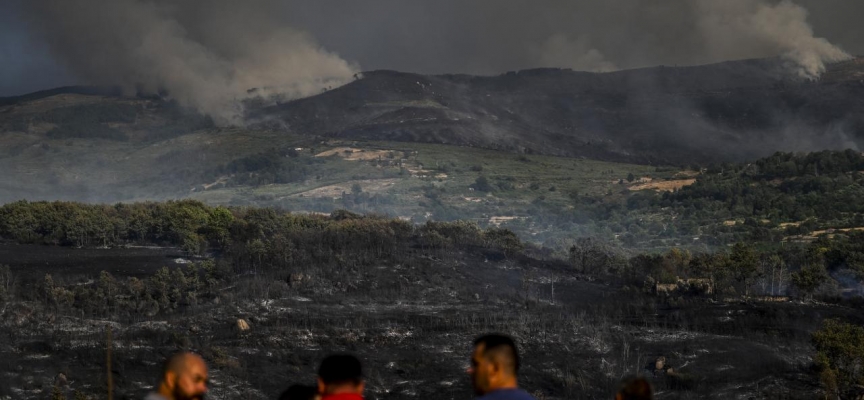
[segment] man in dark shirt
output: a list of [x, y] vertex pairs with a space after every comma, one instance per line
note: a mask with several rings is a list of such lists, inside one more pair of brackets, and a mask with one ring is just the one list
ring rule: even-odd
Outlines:
[[321, 395], [323, 400], [363, 400], [363, 393], [365, 386], [365, 381], [363, 377], [361, 362], [356, 357], [346, 354], [337, 354], [326, 357], [322, 362], [319, 368], [318, 375], [318, 391]]
[[471, 360], [471, 366], [468, 371], [471, 377], [475, 393], [479, 400], [536, 400], [524, 390], [519, 389], [517, 376], [520, 362], [518, 352], [514, 341], [508, 336], [497, 334], [489, 334], [480, 337], [474, 341], [474, 350]]

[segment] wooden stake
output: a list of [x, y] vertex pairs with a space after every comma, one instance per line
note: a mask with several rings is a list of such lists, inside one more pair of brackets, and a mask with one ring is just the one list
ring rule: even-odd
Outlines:
[[113, 400], [113, 378], [111, 364], [112, 337], [112, 332], [111, 327], [112, 326], [108, 325], [107, 330], [107, 335], [106, 360], [107, 380], [108, 400]]

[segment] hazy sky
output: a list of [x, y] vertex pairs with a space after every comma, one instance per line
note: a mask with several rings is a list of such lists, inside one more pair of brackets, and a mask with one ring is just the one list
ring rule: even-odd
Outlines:
[[8, 0], [0, 19], [0, 97], [70, 84], [110, 84], [154, 90], [168, 89], [187, 102], [212, 113], [227, 105], [219, 99], [235, 97], [248, 87], [269, 86], [296, 97], [312, 93], [321, 86], [345, 81], [360, 70], [389, 69], [414, 72], [492, 74], [534, 67], [562, 67], [595, 72], [654, 65], [690, 65], [753, 57], [786, 56], [801, 64], [801, 75], [817, 73], [822, 64], [846, 54], [864, 54], [864, 2], [855, 0], [529, 0], [314, 0], [296, 1], [254, 0], [242, 2], [229, 0]]

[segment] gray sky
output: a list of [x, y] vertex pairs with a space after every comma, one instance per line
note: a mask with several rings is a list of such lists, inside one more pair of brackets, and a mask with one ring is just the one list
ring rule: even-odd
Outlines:
[[211, 113], [225, 111], [226, 104], [217, 99], [235, 97], [249, 86], [271, 86], [294, 97], [316, 92], [320, 86], [343, 82], [359, 70], [390, 69], [411, 72], [493, 74], [534, 67], [556, 67], [601, 71], [658, 65], [690, 65], [753, 57], [788, 56], [800, 64], [802, 75], [817, 74], [822, 64], [843, 54], [864, 54], [864, 24], [860, 24], [864, 2], [852, 0], [553, 0], [549, 1], [525, 0], [311, 0], [299, 1], [255, 0], [243, 2], [228, 0], [79, 0], [11, 0], [0, 18], [0, 96], [14, 95], [66, 84], [106, 84], [174, 91], [180, 99]]
[[30, 31], [18, 5], [17, 0], [12, 0], [12, 7], [4, 7], [4, 12], [0, 14], [0, 96], [16, 95], [42, 89], [51, 88], [71, 83], [75, 81], [52, 57], [46, 44], [33, 41]]

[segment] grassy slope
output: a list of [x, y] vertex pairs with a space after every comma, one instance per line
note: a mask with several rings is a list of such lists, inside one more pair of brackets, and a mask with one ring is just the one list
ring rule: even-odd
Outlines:
[[[648, 175], [669, 177], [671, 173], [656, 173], [654, 167], [558, 157], [533, 155], [524, 155], [472, 148], [429, 144], [382, 142], [329, 142], [330, 146], [316, 148], [314, 152], [319, 153], [331, 148], [348, 146], [368, 150], [391, 150], [398, 154], [408, 153], [402, 174], [398, 166], [375, 167], [372, 161], [346, 160], [340, 155], [325, 158], [326, 162], [316, 166], [316, 178], [297, 184], [269, 185], [256, 188], [227, 188], [196, 193], [191, 197], [215, 204], [234, 204], [250, 200], [262, 205], [273, 203], [294, 210], [306, 209], [316, 203], [324, 207], [338, 207], [343, 204], [331, 196], [321, 197], [307, 191], [335, 185], [350, 193], [353, 184], [358, 183], [368, 193], [395, 196], [393, 204], [365, 205], [367, 212], [386, 212], [392, 215], [408, 217], [425, 213], [432, 202], [423, 192], [434, 191], [442, 203], [463, 211], [472, 218], [487, 219], [493, 215], [525, 215], [525, 210], [540, 197], [544, 207], [561, 209], [570, 206], [570, 193], [600, 195], [611, 190], [621, 190], [618, 180], [626, 178], [629, 173], [639, 176]], [[480, 176], [486, 177], [496, 190], [489, 192], [472, 191], [469, 187]], [[501, 189], [497, 183], [508, 183], [513, 189]], [[536, 183], [539, 188], [531, 189], [531, 183]]]

